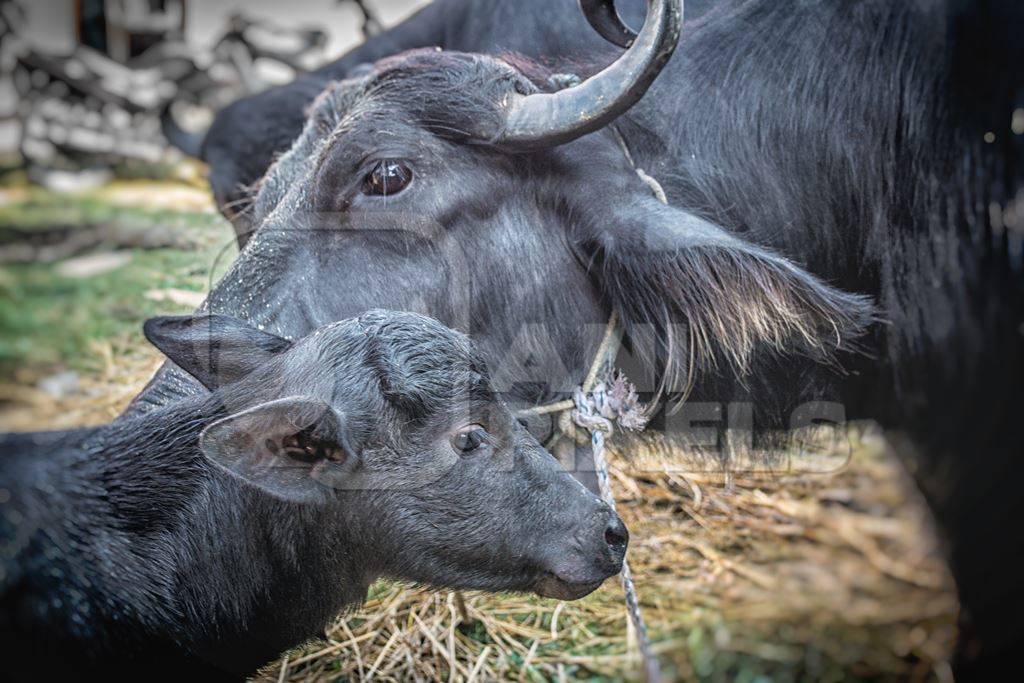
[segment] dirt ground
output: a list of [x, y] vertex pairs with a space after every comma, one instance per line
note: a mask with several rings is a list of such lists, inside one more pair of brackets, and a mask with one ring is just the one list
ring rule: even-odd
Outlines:
[[[707, 473], [689, 467], [687, 453], [621, 443], [610, 459], [621, 513], [631, 530], [630, 556], [642, 604], [666, 679], [725, 681], [951, 680], [949, 664], [957, 602], [927, 514], [895, 455], [871, 425], [855, 425], [842, 434], [840, 466], [829, 473]], [[116, 187], [86, 198], [59, 198], [21, 190], [0, 193], [0, 251], [26, 237], [18, 231], [117, 224], [143, 231], [157, 227], [172, 238], [161, 243], [88, 244], [48, 262], [12, 259], [0, 267], [0, 430], [52, 429], [100, 423], [117, 415], [160, 365], [160, 357], [140, 338], [141, 323], [147, 315], [188, 311], [231, 255], [229, 227], [212, 212], [200, 189], [177, 185]], [[322, 639], [297, 649], [264, 671], [264, 680], [613, 680], [640, 676], [637, 650], [618, 584], [612, 581], [584, 600], [566, 603], [519, 595], [466, 594], [464, 612], [453, 594], [381, 581], [361, 608], [341, 617]]]

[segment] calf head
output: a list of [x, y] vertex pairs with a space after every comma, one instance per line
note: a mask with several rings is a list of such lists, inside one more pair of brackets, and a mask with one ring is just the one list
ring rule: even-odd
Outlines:
[[438, 586], [495, 590], [533, 590], [545, 596], [571, 599], [586, 595], [620, 568], [629, 534], [611, 509], [574, 480], [513, 417], [492, 391], [486, 367], [466, 337], [420, 315], [373, 311], [355, 319], [329, 325], [294, 343], [226, 317], [160, 318], [147, 322], [146, 334], [169, 358], [215, 392], [229, 414], [206, 427], [201, 439], [202, 451], [218, 468], [269, 496], [318, 509], [317, 523], [340, 532], [348, 551], [362, 557], [367, 576], [386, 575]]

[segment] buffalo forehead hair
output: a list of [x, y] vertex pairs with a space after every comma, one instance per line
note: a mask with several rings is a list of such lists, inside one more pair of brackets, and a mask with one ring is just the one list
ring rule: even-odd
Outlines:
[[530, 93], [546, 87], [547, 71], [526, 59], [511, 55], [501, 59], [483, 55], [422, 49], [405, 52], [377, 63], [375, 71], [358, 94], [354, 94], [352, 88], [337, 89], [330, 97], [326, 108], [336, 113], [347, 109], [360, 97], [400, 110], [413, 117], [418, 124], [442, 138], [459, 141], [475, 138], [479, 131], [499, 130], [504, 108], [503, 103], [510, 92]]
[[494, 400], [485, 363], [466, 336], [450, 329], [431, 318], [414, 314], [372, 311], [359, 317], [359, 326], [366, 336], [365, 357], [367, 363], [375, 374], [382, 393], [389, 402], [412, 419], [425, 418], [470, 403], [486, 403]]

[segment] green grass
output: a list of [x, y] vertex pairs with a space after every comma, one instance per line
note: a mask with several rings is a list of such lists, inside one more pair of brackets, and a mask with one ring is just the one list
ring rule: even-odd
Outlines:
[[0, 207], [0, 234], [5, 229], [29, 230], [67, 227], [72, 229], [109, 223], [140, 230], [159, 228], [181, 236], [196, 248], [131, 249], [131, 261], [111, 271], [90, 277], [76, 278], [61, 277], [57, 263], [14, 264], [0, 267], [0, 377], [7, 377], [16, 370], [37, 370], [41, 373], [57, 368], [93, 371], [102, 360], [96, 358], [93, 341], [105, 341], [124, 351], [145, 343], [140, 332], [143, 321], [152, 315], [187, 312], [188, 306], [150, 300], [145, 294], [152, 290], [172, 288], [204, 292], [233, 259], [232, 234], [227, 223], [218, 215], [200, 212], [156, 211], [112, 205], [89, 197], [58, 195], [33, 189], [25, 200]]
[[112, 203], [101, 196], [53, 193], [37, 188], [28, 188], [24, 199], [5, 205], [0, 205], [0, 228], [16, 228], [23, 229], [65, 227], [80, 227], [108, 223], [114, 223], [142, 229], [165, 225], [170, 229], [204, 229], [214, 226], [227, 228], [227, 223], [215, 214], [187, 211], [155, 210]]

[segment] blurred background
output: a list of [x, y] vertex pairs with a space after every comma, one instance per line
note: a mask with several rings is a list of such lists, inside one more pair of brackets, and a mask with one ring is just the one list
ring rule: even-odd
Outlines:
[[[202, 130], [219, 107], [336, 57], [368, 36], [403, 19], [429, 0], [0, 0], [0, 431], [62, 429], [105, 422], [119, 415], [163, 361], [141, 335], [147, 316], [192, 312], [236, 255], [234, 233], [213, 205], [202, 165], [169, 147], [162, 131], [168, 121], [183, 129]], [[611, 454], [612, 473], [622, 515], [632, 531], [630, 555], [646, 616], [667, 680], [758, 681], [951, 680], [948, 662], [955, 633], [956, 597], [928, 516], [901, 463], [871, 425], [854, 425], [841, 441], [845, 466], [830, 474], [685, 472], [660, 466], [660, 457], [677, 464], [686, 454], [630, 447]], [[334, 623], [321, 641], [297, 650], [265, 670], [266, 680], [618, 680], [637, 677], [640, 663], [618, 584], [612, 581], [583, 601], [564, 603], [517, 595], [467, 594], [465, 611], [456, 608], [453, 595], [382, 581], [373, 587], [365, 608]]]
[[[160, 115], [171, 115], [186, 128], [203, 129], [214, 111], [237, 98], [292, 79], [297, 69], [313, 69], [413, 12], [428, 0], [319, 0], [208, 2], [187, 0], [0, 0], [0, 155], [18, 154], [30, 179], [47, 186], [103, 181], [120, 165], [139, 169], [173, 160], [160, 133]], [[60, 171], [88, 172], [76, 179]]]

